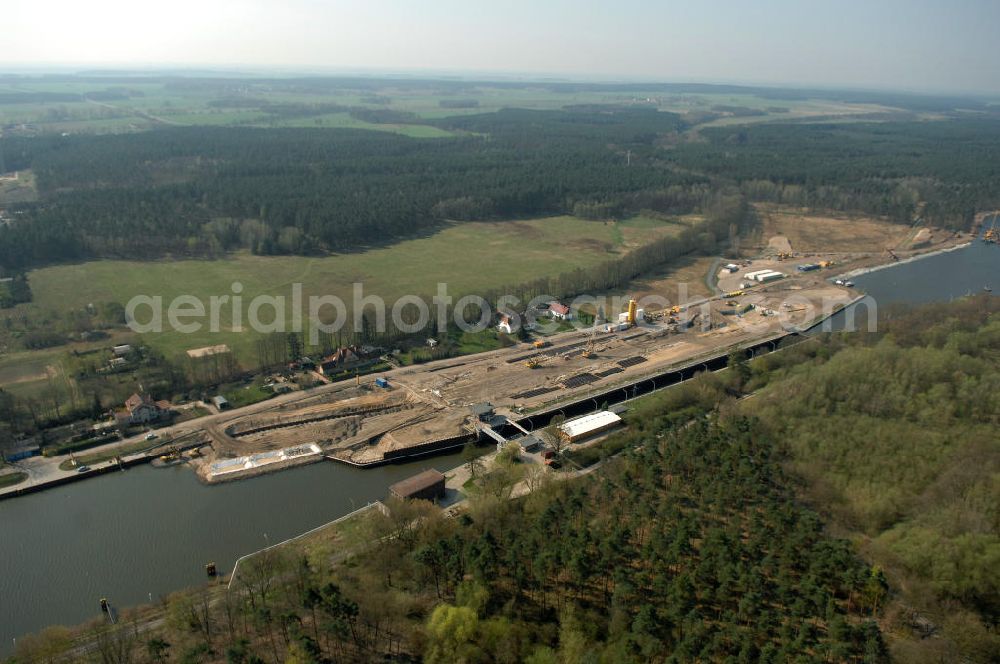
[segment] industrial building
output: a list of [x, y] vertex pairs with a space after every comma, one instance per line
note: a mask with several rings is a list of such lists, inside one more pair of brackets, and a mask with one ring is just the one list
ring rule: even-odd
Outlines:
[[784, 278], [786, 276], [782, 273], [777, 271], [767, 271], [761, 274], [758, 274], [753, 278], [757, 281], [761, 283], [766, 283]]
[[400, 500], [421, 499], [433, 501], [445, 496], [445, 476], [435, 469], [428, 469], [416, 475], [389, 486], [389, 491], [391, 496]]
[[596, 434], [616, 427], [622, 424], [622, 419], [615, 413], [608, 411], [601, 411], [570, 420], [559, 426], [559, 434], [568, 442], [575, 442]]

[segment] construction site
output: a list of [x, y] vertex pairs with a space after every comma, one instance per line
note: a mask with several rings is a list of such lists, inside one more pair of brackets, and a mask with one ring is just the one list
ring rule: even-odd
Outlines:
[[[364, 467], [454, 448], [474, 440], [503, 443], [506, 435], [528, 433], [533, 414], [599, 409], [601, 395], [647, 383], [685, 366], [716, 366], [731, 350], [759, 347], [806, 329], [860, 297], [850, 281], [836, 278], [847, 271], [917, 254], [916, 247], [865, 253], [793, 252], [787, 238], [773, 237], [759, 258], [716, 261], [710, 276], [715, 295], [657, 307], [632, 300], [591, 324], [556, 334], [534, 334], [529, 341], [499, 350], [393, 369], [374, 376], [346, 380], [219, 415], [202, 429], [210, 443], [192, 463], [204, 481], [228, 480], [301, 463], [329, 460]], [[529, 314], [544, 318], [570, 310], [562, 304], [553, 311], [544, 306]], [[941, 237], [930, 248], [957, 245], [958, 237]]]
[[[785, 282], [742, 288], [736, 282], [728, 296], [647, 312], [640, 309], [634, 299], [613, 323], [600, 323], [496, 351], [393, 370], [379, 375], [330, 385], [246, 415], [233, 412], [231, 417], [205, 428], [213, 444], [195, 464], [205, 480], [229, 479], [259, 470], [328, 458], [363, 467], [483, 437], [485, 427], [475, 411], [476, 404], [491, 403], [499, 427], [527, 414], [586, 399], [592, 394], [640, 381], [678, 364], [768, 339], [776, 339], [844, 306], [854, 297], [849, 288], [828, 283], [821, 277], [796, 277]], [[283, 458], [268, 457], [268, 464], [254, 464], [252, 456], [299, 448], [300, 453]], [[739, 276], [723, 271], [719, 285]], [[301, 453], [302, 446], [314, 446], [311, 454]]]

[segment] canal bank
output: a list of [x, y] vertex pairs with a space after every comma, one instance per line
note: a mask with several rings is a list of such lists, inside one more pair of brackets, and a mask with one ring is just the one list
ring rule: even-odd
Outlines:
[[[8, 654], [13, 638], [54, 623], [77, 623], [98, 615], [97, 599], [106, 596], [119, 606], [138, 604], [204, 580], [204, 563], [214, 561], [227, 572], [239, 556], [316, 527], [386, 495], [388, 486], [429, 466], [445, 470], [461, 465], [461, 455], [454, 454], [361, 470], [334, 463], [313, 464], [240, 482], [206, 487], [186, 467], [155, 468], [145, 465], [0, 504], [0, 557], [6, 564], [0, 581], [0, 654]], [[881, 306], [949, 299], [980, 291], [986, 282], [1000, 287], [1000, 248], [977, 242], [962, 249], [857, 277], [857, 285]], [[865, 307], [863, 302], [833, 316], [832, 321], [844, 319], [848, 310]]]
[[4, 560], [4, 572], [0, 577], [0, 657], [10, 653], [13, 639], [51, 624], [76, 624], [99, 615], [98, 599], [105, 596], [118, 606], [136, 605], [157, 599], [177, 589], [204, 582], [206, 562], [216, 562], [220, 570], [228, 572], [240, 556], [299, 534], [386, 496], [388, 486], [430, 466], [445, 471], [463, 463], [459, 453], [361, 471], [335, 463], [319, 463], [257, 477], [251, 481], [204, 485], [183, 465], [157, 469], [147, 464], [0, 503], [0, 560]]

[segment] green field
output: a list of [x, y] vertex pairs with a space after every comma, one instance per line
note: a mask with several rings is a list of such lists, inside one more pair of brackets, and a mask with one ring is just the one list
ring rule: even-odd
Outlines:
[[18, 172], [16, 178], [10, 176], [0, 179], [0, 205], [11, 204], [21, 202], [28, 202], [37, 200], [37, 189], [35, 179], [33, 174], [30, 170]]
[[[487, 82], [451, 90], [425, 85], [407, 85], [386, 81], [382, 86], [360, 87], [347, 81], [321, 89], [298, 90], [293, 86], [274, 85], [248, 78], [240, 97], [226, 86], [183, 86], [153, 80], [124, 84], [105, 84], [99, 80], [54, 82], [35, 79], [0, 86], [0, 92], [33, 92], [86, 94], [110, 87], [127, 88], [136, 96], [105, 101], [38, 102], [0, 105], [0, 117], [10, 124], [31, 123], [46, 132], [96, 132], [141, 131], [165, 124], [232, 126], [296, 126], [340, 128], [347, 127], [396, 132], [417, 137], [449, 136], [449, 132], [422, 124], [378, 124], [362, 121], [345, 112], [322, 110], [322, 105], [336, 104], [352, 108], [387, 109], [412, 113], [425, 120], [458, 115], [493, 112], [505, 108], [548, 110], [583, 104], [640, 104], [696, 117], [712, 112], [714, 106], [731, 106], [764, 111], [766, 115], [714, 119], [710, 124], [748, 123], [793, 118], [849, 116], [888, 110], [873, 104], [852, 104], [818, 99], [774, 100], [748, 92], [736, 94], [718, 92], [674, 93], [631, 91], [616, 92], [587, 90], [556, 91], [543, 84], [524, 83], [522, 87], [493, 86]], [[295, 104], [316, 107], [316, 113], [285, 117], [267, 113], [266, 105]], [[444, 108], [442, 102], [471, 99], [477, 105], [463, 108]]]
[[[636, 218], [621, 222], [590, 221], [567, 216], [538, 219], [453, 224], [433, 235], [362, 252], [325, 257], [235, 255], [222, 260], [102, 261], [38, 269], [28, 275], [35, 301], [23, 306], [42, 311], [85, 307], [88, 303], [117, 302], [124, 304], [136, 294], [161, 295], [165, 304], [182, 293], [194, 295], [207, 304], [210, 295], [231, 295], [234, 281], [243, 284], [244, 313], [252, 297], [263, 294], [291, 296], [293, 283], [303, 283], [303, 296], [332, 294], [340, 297], [351, 307], [354, 283], [362, 283], [365, 295], [374, 294], [390, 303], [406, 293], [432, 297], [439, 282], [448, 284], [448, 292], [454, 296], [553, 275], [608, 260], [653, 239], [682, 231], [686, 222]], [[223, 330], [215, 334], [206, 330], [190, 334], [167, 332], [148, 335], [149, 343], [173, 358], [181, 355], [187, 349], [226, 342], [245, 361], [254, 358], [254, 334], [229, 330], [233, 311], [225, 304], [220, 310]], [[260, 319], [270, 321], [270, 308], [263, 309]], [[291, 320], [292, 312], [286, 309], [286, 320]]]
[[62, 359], [68, 348], [62, 347], [40, 350], [32, 350], [0, 355], [0, 385], [3, 389], [20, 396], [39, 399], [44, 398], [45, 394], [54, 390], [64, 390], [71, 387], [72, 383], [64, 371]]

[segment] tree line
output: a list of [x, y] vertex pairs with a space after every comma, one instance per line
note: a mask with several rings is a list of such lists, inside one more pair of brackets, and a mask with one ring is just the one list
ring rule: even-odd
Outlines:
[[[531, 496], [512, 501], [504, 478], [485, 476], [466, 513], [452, 520], [431, 504], [390, 503], [388, 513], [370, 512], [353, 536], [339, 538], [336, 545], [266, 553], [249, 560], [227, 593], [186, 592], [165, 601], [165, 620], [151, 630], [140, 630], [125, 614], [119, 629], [98, 627], [90, 634], [98, 645], [111, 643], [127, 662], [150, 656], [157, 661], [216, 662], [420, 660], [430, 662], [579, 662], [796, 661], [886, 662], [883, 640], [875, 621], [887, 593], [883, 576], [859, 561], [848, 542], [829, 538], [816, 515], [795, 502], [775, 456], [773, 443], [749, 419], [712, 419], [681, 427], [657, 418], [628, 436], [632, 450], [594, 475], [569, 482], [540, 482]], [[29, 658], [45, 636], [22, 643], [18, 657]]]
[[1000, 123], [992, 119], [967, 119], [935, 122], [905, 122], [822, 124], [761, 124], [735, 128], [708, 128], [698, 132], [707, 140], [680, 145], [670, 152], [670, 159], [681, 166], [738, 183], [752, 200], [848, 211], [861, 211], [908, 223], [920, 216], [930, 223], [949, 228], [968, 230], [976, 211], [1000, 207]]
[[432, 229], [446, 219], [491, 219], [572, 211], [579, 202], [613, 202], [620, 210], [631, 208], [638, 193], [705, 184], [705, 178], [676, 172], [652, 156], [627, 163], [625, 151], [651, 155], [656, 136], [681, 126], [677, 115], [622, 109], [606, 113], [554, 112], [527, 114], [512, 111], [441, 122], [468, 133], [452, 139], [415, 139], [383, 132], [320, 129], [172, 128], [136, 134], [92, 136], [5, 137], [0, 146], [11, 168], [34, 170], [41, 196], [38, 202], [15, 206], [13, 221], [0, 231], [0, 264], [9, 271], [51, 262], [103, 257], [149, 258], [166, 255], [214, 256], [238, 248], [261, 254], [305, 254], [355, 250]]

